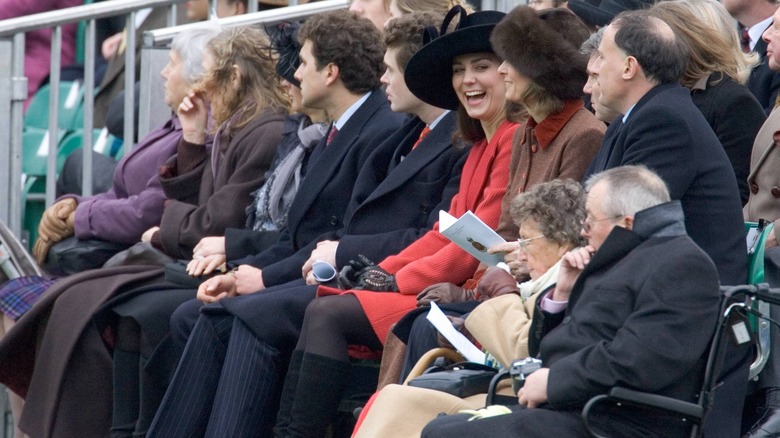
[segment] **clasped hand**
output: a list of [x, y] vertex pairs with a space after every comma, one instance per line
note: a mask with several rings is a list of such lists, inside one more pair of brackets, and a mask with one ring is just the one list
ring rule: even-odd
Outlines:
[[237, 269], [226, 274], [213, 277], [205, 281], [199, 286], [196, 298], [206, 304], [218, 301], [222, 298], [249, 294], [263, 290], [265, 288], [263, 283], [262, 270], [248, 265], [241, 265]]

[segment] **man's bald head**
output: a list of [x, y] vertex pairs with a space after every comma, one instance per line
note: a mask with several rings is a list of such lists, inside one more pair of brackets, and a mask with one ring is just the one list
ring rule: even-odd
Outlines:
[[669, 25], [660, 19], [651, 15], [645, 10], [625, 12], [619, 15], [609, 25], [615, 29], [615, 45], [628, 55], [636, 58], [648, 80], [658, 83], [675, 83], [679, 81], [685, 71], [689, 56], [686, 46], [675, 34]]

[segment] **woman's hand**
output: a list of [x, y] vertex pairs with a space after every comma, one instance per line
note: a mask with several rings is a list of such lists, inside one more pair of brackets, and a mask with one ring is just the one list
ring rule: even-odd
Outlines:
[[208, 106], [205, 100], [200, 94], [190, 91], [178, 106], [177, 113], [182, 126], [183, 138], [190, 143], [199, 145], [203, 145], [206, 140], [206, 132], [208, 124]]
[[483, 301], [503, 295], [511, 293], [517, 293], [517, 282], [513, 276], [500, 268], [494, 267], [489, 267], [477, 285], [477, 291], [480, 296], [480, 300]]
[[55, 243], [73, 234], [73, 221], [72, 217], [77, 206], [76, 200], [72, 198], [67, 198], [57, 202], [45, 210], [39, 223], [38, 232], [43, 239]]
[[203, 256], [196, 256], [187, 264], [186, 270], [189, 275], [195, 277], [202, 275], [206, 275], [210, 274], [226, 263], [226, 256], [219, 254], [213, 254], [215, 255]]
[[511, 241], [489, 247], [488, 253], [495, 254], [493, 253], [504, 252], [504, 262], [508, 265], [510, 272], [515, 278], [516, 280], [527, 279], [529, 271], [526, 262], [526, 255], [521, 251], [519, 243], [516, 241]]
[[203, 237], [193, 249], [193, 257], [195, 258], [200, 256], [205, 257], [213, 255], [226, 255], [226, 245], [224, 236]]
[[469, 301], [475, 299], [476, 295], [475, 291], [463, 288], [454, 284], [453, 283], [438, 283], [427, 287], [417, 295], [417, 307], [430, 306], [430, 302], [435, 302], [440, 305], [442, 304]]
[[151, 242], [152, 238], [153, 238], [154, 234], [158, 232], [160, 228], [157, 226], [155, 226], [146, 231], [142, 234], [141, 241], [147, 243]]

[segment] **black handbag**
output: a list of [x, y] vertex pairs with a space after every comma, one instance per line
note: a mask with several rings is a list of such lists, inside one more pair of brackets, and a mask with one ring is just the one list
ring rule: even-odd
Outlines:
[[459, 362], [443, 368], [432, 367], [423, 374], [407, 382], [407, 385], [417, 387], [442, 391], [461, 398], [482, 393], [487, 393], [492, 379], [496, 374], [498, 370], [489, 366], [472, 362]]
[[110, 258], [121, 251], [127, 249], [129, 245], [95, 239], [89, 239], [81, 240], [71, 236], [60, 241], [51, 246], [48, 252], [43, 267], [49, 274], [57, 276], [69, 275], [100, 267]]

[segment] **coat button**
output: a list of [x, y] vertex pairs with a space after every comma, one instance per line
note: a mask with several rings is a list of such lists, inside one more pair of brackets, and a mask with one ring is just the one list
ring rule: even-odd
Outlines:
[[531, 147], [531, 149], [532, 153], [536, 153], [538, 149], [537, 145], [535, 144], [534, 143]]
[[776, 198], [780, 198], [780, 187], [776, 186], [774, 186], [771, 190], [771, 192], [772, 196]]
[[571, 318], [570, 316], [566, 316], [562, 321], [563, 324], [567, 324], [571, 322]]
[[332, 216], [330, 219], [330, 223], [332, 226], [336, 226], [338, 224], [338, 220], [336, 216]]
[[421, 206], [421, 210], [422, 214], [427, 215], [431, 212], [427, 206]]
[[759, 189], [758, 185], [755, 183], [751, 183], [750, 188], [752, 193], [754, 194], [758, 193]]

